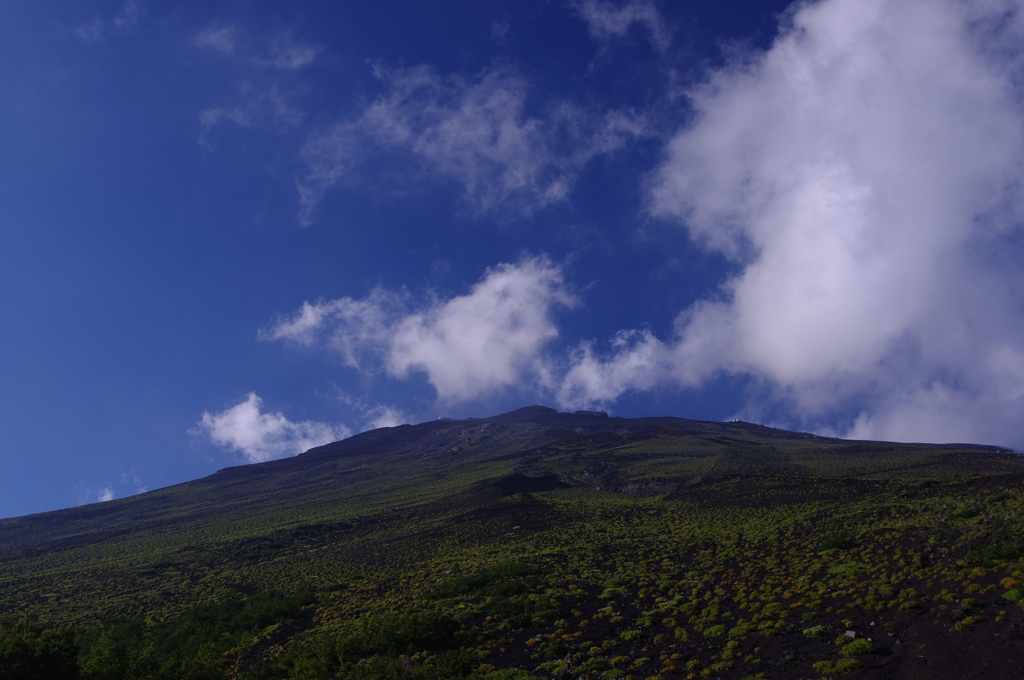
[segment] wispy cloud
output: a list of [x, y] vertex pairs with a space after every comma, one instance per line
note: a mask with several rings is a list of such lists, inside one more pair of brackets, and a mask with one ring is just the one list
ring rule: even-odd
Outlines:
[[102, 42], [106, 36], [106, 25], [104, 21], [98, 18], [95, 18], [87, 22], [76, 27], [73, 31], [76, 36], [84, 42], [91, 45]]
[[116, 496], [112, 484], [107, 484], [103, 486], [95, 486], [83, 484], [76, 484], [73, 489], [74, 496], [78, 505], [83, 505], [113, 500]]
[[134, 33], [139, 27], [146, 12], [145, 7], [132, 0], [127, 0], [118, 12], [109, 18], [95, 18], [73, 29], [74, 34], [85, 43], [92, 45], [101, 43], [111, 38], [120, 38]]
[[262, 412], [262, 400], [254, 393], [250, 393], [242, 402], [217, 414], [205, 412], [193, 433], [207, 436], [215, 444], [240, 453], [250, 462], [261, 462], [294, 455], [312, 448], [351, 436], [351, 430], [342, 424], [333, 424], [310, 421], [292, 422], [281, 413]]
[[291, 71], [298, 70], [311, 64], [322, 50], [319, 46], [295, 42], [287, 37], [280, 37], [271, 45], [269, 58], [261, 63], [279, 70]]
[[542, 351], [558, 334], [553, 318], [554, 309], [576, 305], [576, 297], [567, 289], [560, 269], [545, 258], [527, 258], [516, 264], [502, 264], [492, 269], [465, 295], [435, 300], [416, 306], [407, 295], [376, 291], [362, 301], [348, 298], [305, 305], [291, 317], [281, 320], [262, 337], [289, 341], [303, 346], [325, 348], [339, 356], [347, 365], [369, 372], [382, 370], [399, 379], [423, 373], [443, 402], [463, 401], [525, 382], [547, 385], [551, 380], [551, 369]]
[[707, 84], [691, 92], [696, 119], [674, 137], [652, 182], [652, 212], [682, 222], [696, 240], [736, 261], [742, 271], [723, 285], [720, 298], [701, 301], [679, 318], [675, 337], [662, 341], [646, 333], [624, 333], [603, 354], [590, 345], [579, 348], [564, 395], [569, 402], [612, 401], [624, 391], [660, 384], [697, 385], [719, 370], [760, 378], [799, 417], [818, 423], [855, 413], [849, 433], [863, 437], [935, 440], [963, 439], [1023, 445], [1018, 413], [1024, 412], [1024, 291], [1020, 285], [1021, 225], [1020, 177], [1024, 164], [1021, 63], [1016, 59], [1024, 33], [1017, 5], [997, 2], [968, 5], [950, 0], [827, 0], [799, 7], [770, 50], [712, 74]]
[[238, 65], [239, 73], [231, 94], [222, 103], [207, 108], [200, 112], [200, 143], [210, 147], [210, 135], [217, 126], [226, 123], [248, 128], [256, 128], [278, 132], [289, 130], [300, 124], [305, 116], [296, 103], [298, 89], [293, 81], [295, 73], [311, 64], [322, 50], [319, 46], [294, 41], [290, 36], [283, 34], [271, 39], [249, 35], [237, 25], [210, 26], [195, 34], [193, 41], [197, 48], [214, 52]]
[[358, 414], [358, 419], [363, 423], [361, 432], [384, 427], [391, 427], [414, 422], [414, 418], [395, 405], [369, 402], [363, 397], [348, 393], [336, 387], [334, 397]]
[[195, 43], [198, 47], [210, 49], [214, 50], [223, 54], [229, 55], [235, 52], [238, 42], [238, 28], [234, 26], [223, 26], [215, 28], [211, 27], [202, 30], [195, 36]]
[[115, 28], [121, 31], [128, 32], [136, 30], [140, 24], [142, 19], [145, 14], [145, 8], [141, 5], [133, 0], [127, 0], [122, 6], [121, 10], [114, 16], [111, 22]]
[[281, 340], [307, 347], [325, 347], [340, 358], [344, 364], [357, 370], [372, 371], [374, 366], [384, 360], [397, 323], [408, 312], [409, 296], [402, 292], [396, 293], [377, 287], [367, 297], [358, 300], [347, 297], [313, 304], [305, 302], [297, 312], [277, 322], [273, 327], [260, 333], [260, 338], [268, 340]]
[[123, 484], [134, 488], [132, 493], [136, 494], [140, 494], [148, 491], [148, 485], [144, 484], [135, 471], [131, 470], [130, 472], [121, 472], [121, 480]]
[[663, 52], [669, 47], [671, 40], [671, 33], [667, 26], [661, 13], [651, 0], [630, 0], [624, 3], [615, 3], [602, 0], [582, 0], [572, 5], [586, 23], [592, 37], [598, 40], [605, 41], [612, 39], [620, 39], [628, 35], [635, 25], [643, 28], [656, 50]]
[[200, 112], [199, 119], [201, 128], [200, 142], [209, 147], [210, 134], [217, 125], [224, 123], [230, 123], [247, 128], [258, 128], [275, 131], [283, 131], [293, 128], [303, 121], [304, 113], [293, 105], [292, 99], [282, 86], [277, 84], [257, 83], [248, 80], [238, 83], [237, 92], [230, 105], [211, 107]]
[[549, 204], [566, 200], [580, 170], [596, 156], [616, 150], [645, 130], [640, 117], [626, 112], [611, 112], [599, 115], [564, 102], [546, 108], [540, 115], [528, 114], [529, 82], [512, 68], [490, 70], [471, 80], [457, 76], [443, 77], [427, 66], [404, 69], [376, 69], [386, 91], [355, 118], [344, 120], [311, 136], [302, 153], [309, 169], [299, 183], [302, 222], [309, 224], [324, 194], [337, 185], [355, 183], [369, 158], [385, 153], [404, 155], [411, 162], [404, 165], [460, 184], [465, 204], [475, 214], [509, 211], [525, 216]]
[[386, 405], [379, 405], [367, 411], [366, 415], [367, 419], [366, 428], [368, 430], [387, 427], [394, 427], [400, 425], [409, 423], [409, 418], [399, 409], [395, 407]]

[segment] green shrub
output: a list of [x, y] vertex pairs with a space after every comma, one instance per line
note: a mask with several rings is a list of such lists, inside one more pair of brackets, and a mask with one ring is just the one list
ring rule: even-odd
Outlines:
[[829, 574], [841, 577], [850, 577], [855, 576], [862, 572], [864, 568], [860, 564], [852, 562], [833, 566], [829, 570]]
[[843, 646], [840, 650], [840, 654], [844, 656], [860, 656], [874, 653], [875, 649], [871, 642], [864, 638], [859, 638]]
[[728, 629], [725, 625], [719, 624], [704, 629], [703, 634], [708, 637], [713, 637], [721, 635], [726, 633]]
[[439, 586], [425, 595], [429, 599], [442, 599], [460, 596], [493, 596], [506, 597], [525, 593], [536, 587], [538, 580], [534, 575], [535, 569], [517, 561], [506, 561], [481, 570], [474, 574], [457, 578]]
[[629, 641], [637, 639], [643, 634], [640, 630], [626, 630], [621, 633], [619, 637], [624, 640]]
[[829, 661], [821, 661], [813, 664], [813, 668], [820, 673], [824, 675], [829, 675], [833, 674], [838, 675], [853, 671], [859, 669], [861, 666], [860, 660], [847, 658], [833, 662]]
[[405, 613], [388, 612], [359, 619], [339, 636], [336, 642], [336, 648], [339, 658], [345, 662], [378, 655], [396, 656], [400, 654], [411, 654], [418, 651], [438, 649], [453, 643], [455, 632], [461, 628], [458, 622], [439, 612], [428, 611], [418, 612], [414, 611]]
[[541, 621], [555, 618], [561, 613], [559, 608], [550, 598], [539, 596], [518, 595], [505, 599], [494, 600], [481, 605], [485, 613], [494, 616], [501, 617], [510, 628], [520, 629], [532, 626], [537, 619]]
[[[501, 669], [486, 673], [482, 676], [482, 680], [539, 680], [537, 677], [526, 671], [514, 669]], [[605, 677], [613, 677], [606, 674]]]
[[965, 566], [990, 569], [1000, 564], [1016, 561], [1024, 556], [1024, 543], [997, 541], [989, 545], [975, 548], [968, 552], [964, 559]]
[[845, 550], [856, 546], [857, 544], [854, 538], [848, 535], [842, 534], [832, 534], [825, 540], [820, 549], [821, 551], [834, 550]]
[[22, 680], [39, 680], [62, 679], [73, 680], [80, 677], [78, 663], [78, 649], [70, 630], [46, 631], [17, 617], [0, 617], [0, 677]]

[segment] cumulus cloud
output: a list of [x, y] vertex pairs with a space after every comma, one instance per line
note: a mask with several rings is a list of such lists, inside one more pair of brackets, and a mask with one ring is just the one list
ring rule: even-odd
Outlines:
[[1020, 180], [1024, 166], [1024, 124], [1021, 58], [1024, 37], [1019, 2], [944, 0], [829, 0], [797, 6], [770, 49], [716, 72], [691, 94], [695, 118], [673, 138], [651, 184], [651, 212], [683, 223], [696, 241], [733, 259], [741, 271], [723, 285], [718, 298], [700, 301], [679, 318], [674, 336], [663, 341], [649, 334], [624, 334], [604, 353], [585, 345], [578, 350], [563, 396], [577, 403], [611, 401], [628, 389], [648, 389], [655, 384], [697, 385], [719, 371], [755, 376], [806, 422], [824, 422], [854, 412], [849, 434], [861, 437], [930, 440], [969, 440], [1024, 445], [1018, 422], [1024, 407], [1024, 300], [1019, 271], [1022, 258]]
[[195, 430], [195, 434], [205, 434], [215, 444], [241, 453], [250, 463], [261, 462], [295, 455], [311, 448], [343, 439], [351, 435], [351, 430], [342, 424], [331, 424], [311, 421], [291, 422], [281, 412], [273, 413], [262, 412], [262, 400], [254, 393], [250, 393], [242, 402], [217, 414], [205, 412]]
[[329, 349], [351, 367], [367, 372], [382, 370], [395, 377], [405, 378], [415, 373], [424, 373], [443, 402], [462, 401], [524, 382], [550, 384], [551, 368], [544, 357], [543, 348], [558, 335], [552, 316], [556, 308], [573, 306], [577, 300], [567, 289], [560, 269], [545, 258], [527, 258], [516, 264], [502, 264], [488, 271], [468, 294], [414, 305], [408, 296], [379, 289], [360, 301], [348, 298], [303, 305], [293, 316], [278, 321], [263, 337], [288, 341], [303, 346]]
[[461, 400], [475, 397], [493, 389], [515, 385], [523, 375], [533, 375], [546, 382], [547, 370], [541, 355], [544, 346], [559, 335], [550, 315], [554, 306], [571, 306], [575, 300], [565, 289], [561, 271], [546, 261], [534, 259], [515, 265], [502, 265], [494, 269], [466, 295], [457, 297], [406, 317], [395, 327], [388, 367], [395, 376], [403, 377], [411, 371], [424, 371], [442, 400]]
[[659, 10], [650, 0], [631, 0], [623, 4], [617, 4], [600, 0], [585, 0], [574, 4], [577, 11], [584, 20], [592, 37], [599, 40], [626, 37], [634, 25], [642, 26], [646, 31], [653, 46], [659, 51], [663, 52], [668, 48], [671, 38], [670, 33]]
[[298, 183], [301, 223], [311, 223], [317, 204], [332, 187], [356, 181], [370, 158], [389, 152], [413, 161], [420, 170], [461, 184], [465, 203], [473, 214], [493, 213], [499, 208], [525, 214], [566, 199], [580, 169], [596, 156], [619, 149], [630, 139], [644, 133], [644, 125], [639, 117], [621, 110], [598, 115], [563, 102], [547, 108], [540, 116], [527, 114], [528, 81], [512, 69], [495, 69], [470, 80], [457, 76], [443, 77], [427, 66], [404, 69], [377, 68], [377, 75], [386, 91], [354, 118], [342, 121], [311, 136], [303, 151], [308, 170]]

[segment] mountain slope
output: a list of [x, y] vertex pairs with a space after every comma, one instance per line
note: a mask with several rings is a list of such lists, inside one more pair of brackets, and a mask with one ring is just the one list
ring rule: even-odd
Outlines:
[[297, 519], [380, 512], [400, 503], [424, 502], [486, 480], [497, 480], [517, 472], [533, 476], [556, 475], [566, 485], [610, 491], [665, 491], [709, 479], [731, 476], [758, 476], [792, 478], [948, 478], [956, 475], [1024, 471], [1020, 457], [997, 447], [966, 445], [916, 445], [839, 440], [789, 432], [743, 422], [720, 423], [667, 417], [626, 419], [593, 412], [562, 413], [536, 405], [490, 418], [438, 421], [373, 430], [281, 460], [222, 469], [210, 477], [115, 501], [0, 521], [0, 551], [49, 551], [110, 540], [132, 533], [209, 529], [209, 523], [228, 535], [238, 521], [247, 527], [260, 518], [273, 526], [286, 526]]
[[[925, 640], [976, 615], [947, 609], [944, 592], [965, 591], [993, 612], [973, 623], [990, 635], [1021, 622], [1016, 606], [1000, 596], [1013, 587], [1016, 560], [1024, 555], [1024, 539], [1018, 528], [1024, 515], [1024, 458], [994, 447], [856, 442], [788, 432], [742, 422], [716, 423], [675, 418], [622, 419], [592, 412], [560, 413], [541, 406], [488, 418], [434, 421], [367, 432], [284, 460], [223, 469], [208, 478], [106, 503], [0, 521], [0, 612], [31, 613], [47, 623], [86, 626], [117, 616], [169, 621], [203, 602], [306, 584], [319, 592], [315, 613], [267, 659], [318, 639], [348, 619], [416, 606], [462, 613], [482, 637], [475, 644], [506, 640], [501, 664], [528, 667], [541, 678], [561, 674], [556, 661], [586, 641], [615, 640], [648, 673], [671, 666], [686, 678], [682, 663], [650, 662], [650, 653], [680, 654], [714, 673], [744, 677], [716, 636], [701, 632], [719, 625], [746, 631], [733, 636], [753, 659], [757, 649], [783, 644], [803, 650], [770, 677], [806, 677], [814, 660], [829, 660], [798, 617], [829, 630], [891, 616], [894, 635]], [[527, 592], [495, 596], [454, 584], [502, 564], [520, 564], [532, 575]], [[528, 640], [568, 626], [581, 635], [538, 656]], [[874, 659], [882, 676], [912, 658], [889, 646], [889, 657]], [[513, 616], [502, 602], [520, 602], [535, 614]], [[1000, 601], [1012, 614], [995, 614]]]

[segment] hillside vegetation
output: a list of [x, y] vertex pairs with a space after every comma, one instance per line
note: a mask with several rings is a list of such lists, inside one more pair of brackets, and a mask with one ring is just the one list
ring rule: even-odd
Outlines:
[[371, 431], [289, 459], [222, 470], [209, 478], [106, 503], [0, 521], [0, 678], [296, 678], [471, 678], [488, 680], [542, 678], [1015, 678], [1024, 652], [1024, 459], [993, 447], [844, 441], [741, 423], [713, 423], [671, 418], [621, 419], [594, 413], [561, 414], [541, 406], [490, 418], [440, 421]]

